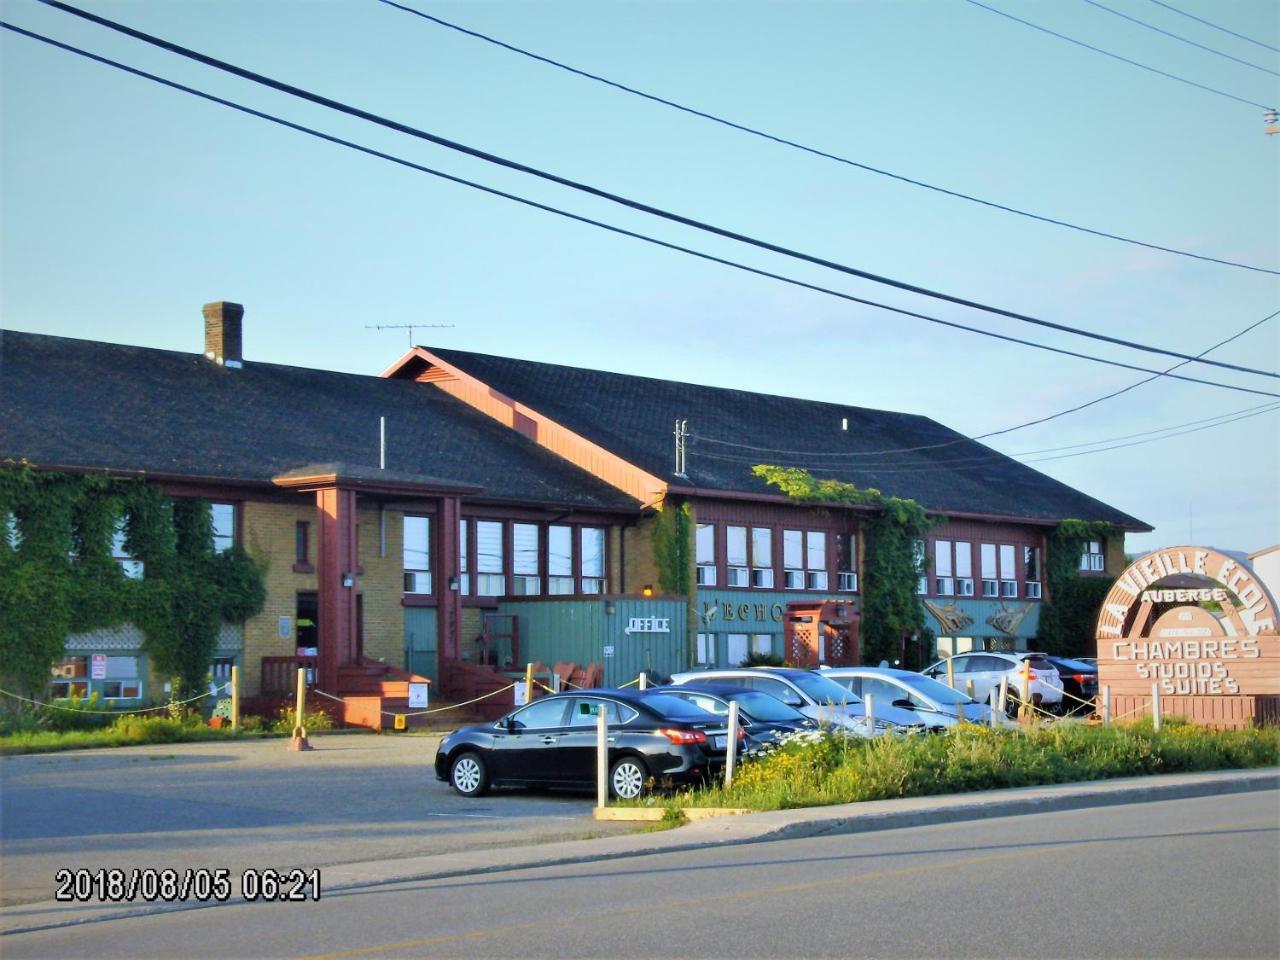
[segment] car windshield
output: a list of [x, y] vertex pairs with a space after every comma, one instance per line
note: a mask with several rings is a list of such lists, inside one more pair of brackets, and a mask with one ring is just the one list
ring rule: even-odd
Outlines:
[[816, 703], [855, 704], [861, 702], [859, 698], [846, 688], [828, 678], [813, 674], [792, 674], [787, 678]]
[[645, 705], [665, 719], [675, 721], [704, 722], [714, 715], [680, 697], [668, 694], [651, 694], [644, 697]]
[[970, 702], [970, 698], [959, 691], [953, 689], [946, 684], [921, 674], [915, 674], [908, 676], [902, 676], [898, 678], [924, 695], [942, 704], [947, 705]]
[[738, 703], [743, 710], [753, 718], [764, 721], [794, 721], [804, 719], [802, 714], [771, 695], [756, 691], [741, 691], [743, 692], [726, 693], [724, 698]]

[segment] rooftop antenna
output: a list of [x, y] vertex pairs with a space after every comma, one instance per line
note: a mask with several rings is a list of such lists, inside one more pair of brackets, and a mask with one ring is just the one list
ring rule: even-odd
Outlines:
[[366, 329], [382, 330], [391, 329], [406, 329], [408, 332], [409, 344], [412, 348], [415, 344], [413, 331], [416, 329], [447, 328], [453, 328], [455, 324], [432, 324], [419, 323], [415, 324], [395, 324], [373, 325], [365, 325]]
[[688, 436], [687, 419], [676, 419], [674, 426], [675, 447], [674, 456], [674, 475], [687, 479], [686, 468], [687, 436]]

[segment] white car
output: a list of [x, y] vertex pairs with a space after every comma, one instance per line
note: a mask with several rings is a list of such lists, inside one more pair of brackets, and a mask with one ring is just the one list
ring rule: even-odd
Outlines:
[[[997, 696], [1002, 676], [1008, 678], [1008, 696], [1005, 707], [1009, 716], [1016, 716], [1020, 704], [1026, 699], [1028, 692], [1023, 689], [1022, 669], [1024, 661], [1030, 665], [1030, 696], [1039, 695], [1042, 708], [1056, 711], [1061, 705], [1063, 698], [1063, 685], [1058, 671], [1042, 654], [1033, 652], [1002, 652], [987, 651], [960, 654], [950, 659], [955, 690], [967, 693], [969, 681], [973, 684], [972, 699], [993, 703], [993, 693]], [[946, 683], [948, 676], [947, 662], [945, 658], [922, 671], [924, 676]]]
[[879, 714], [882, 704], [914, 712], [925, 725], [931, 728], [947, 728], [963, 721], [976, 724], [991, 724], [991, 707], [923, 674], [891, 668], [858, 666], [854, 667], [823, 667], [820, 672], [864, 700], [871, 695], [875, 714]]
[[[838, 684], [816, 672], [794, 668], [738, 668], [685, 672], [672, 675], [671, 684], [721, 684], [758, 690], [768, 694], [824, 725], [838, 727], [860, 736], [869, 736], [864, 706], [860, 699]], [[886, 705], [884, 710], [876, 707], [874, 720], [875, 734], [921, 729], [921, 724], [914, 714]]]

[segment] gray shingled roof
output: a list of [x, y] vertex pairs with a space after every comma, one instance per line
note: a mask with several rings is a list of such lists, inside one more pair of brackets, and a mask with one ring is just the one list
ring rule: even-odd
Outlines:
[[445, 393], [415, 383], [248, 361], [239, 369], [220, 368], [200, 355], [0, 330], [0, 459], [26, 459], [38, 464], [97, 469], [142, 470], [155, 474], [269, 482], [273, 476], [310, 464], [340, 462], [349, 468], [378, 467], [380, 415], [388, 419], [388, 472], [483, 488], [477, 496], [492, 500], [618, 510], [637, 510], [638, 502]]
[[[755, 494], [779, 492], [750, 474], [753, 463], [774, 463], [806, 467], [819, 477], [832, 477], [915, 500], [933, 511], [1057, 521], [1066, 518], [1109, 521], [1131, 529], [1150, 530], [1149, 525], [944, 426], [927, 417], [493, 356], [451, 349], [425, 348], [436, 356], [673, 485]], [[676, 418], [688, 418], [690, 436], [686, 480], [673, 474], [673, 425]], [[714, 443], [700, 437], [781, 451], [811, 451], [807, 454], [782, 453]], [[930, 448], [886, 455], [865, 454], [904, 448]]]

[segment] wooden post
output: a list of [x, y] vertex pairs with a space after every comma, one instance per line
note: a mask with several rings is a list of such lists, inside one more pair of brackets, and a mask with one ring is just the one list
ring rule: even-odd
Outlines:
[[[739, 725], [739, 705], [734, 701], [730, 701], [729, 706], [727, 736], [725, 777], [724, 784], [726, 789], [732, 785], [736, 763], [737, 744]], [[645, 677], [642, 672], [641, 677]]]
[[607, 711], [601, 702], [597, 719], [597, 808], [603, 809], [607, 805], [608, 795], [608, 750]]
[[947, 670], [947, 685], [955, 690], [954, 671], [953, 658], [950, 654], [947, 658], [947, 662], [946, 666]]
[[233, 730], [239, 728], [240, 718], [240, 700], [239, 667], [233, 664], [231, 667], [230, 688], [231, 686], [231, 726]]
[[526, 703], [531, 703], [535, 697], [533, 669], [533, 663], [526, 663], [525, 685], [526, 699]]
[[303, 722], [305, 715], [306, 683], [306, 671], [305, 667], [299, 667], [297, 671], [295, 724], [289, 747], [290, 751], [305, 751], [313, 749], [309, 743]]
[[1153, 729], [1155, 733], [1161, 731], [1161, 706], [1160, 685], [1158, 682], [1152, 684], [1152, 709]]
[[1101, 692], [1101, 705], [1102, 723], [1109, 726], [1111, 722], [1111, 702], [1110, 689], [1109, 685], [1103, 685]]
[[1030, 660], [1022, 660], [1022, 701], [1019, 711], [1019, 719], [1029, 721], [1033, 718], [1033, 714], [1031, 691]]

